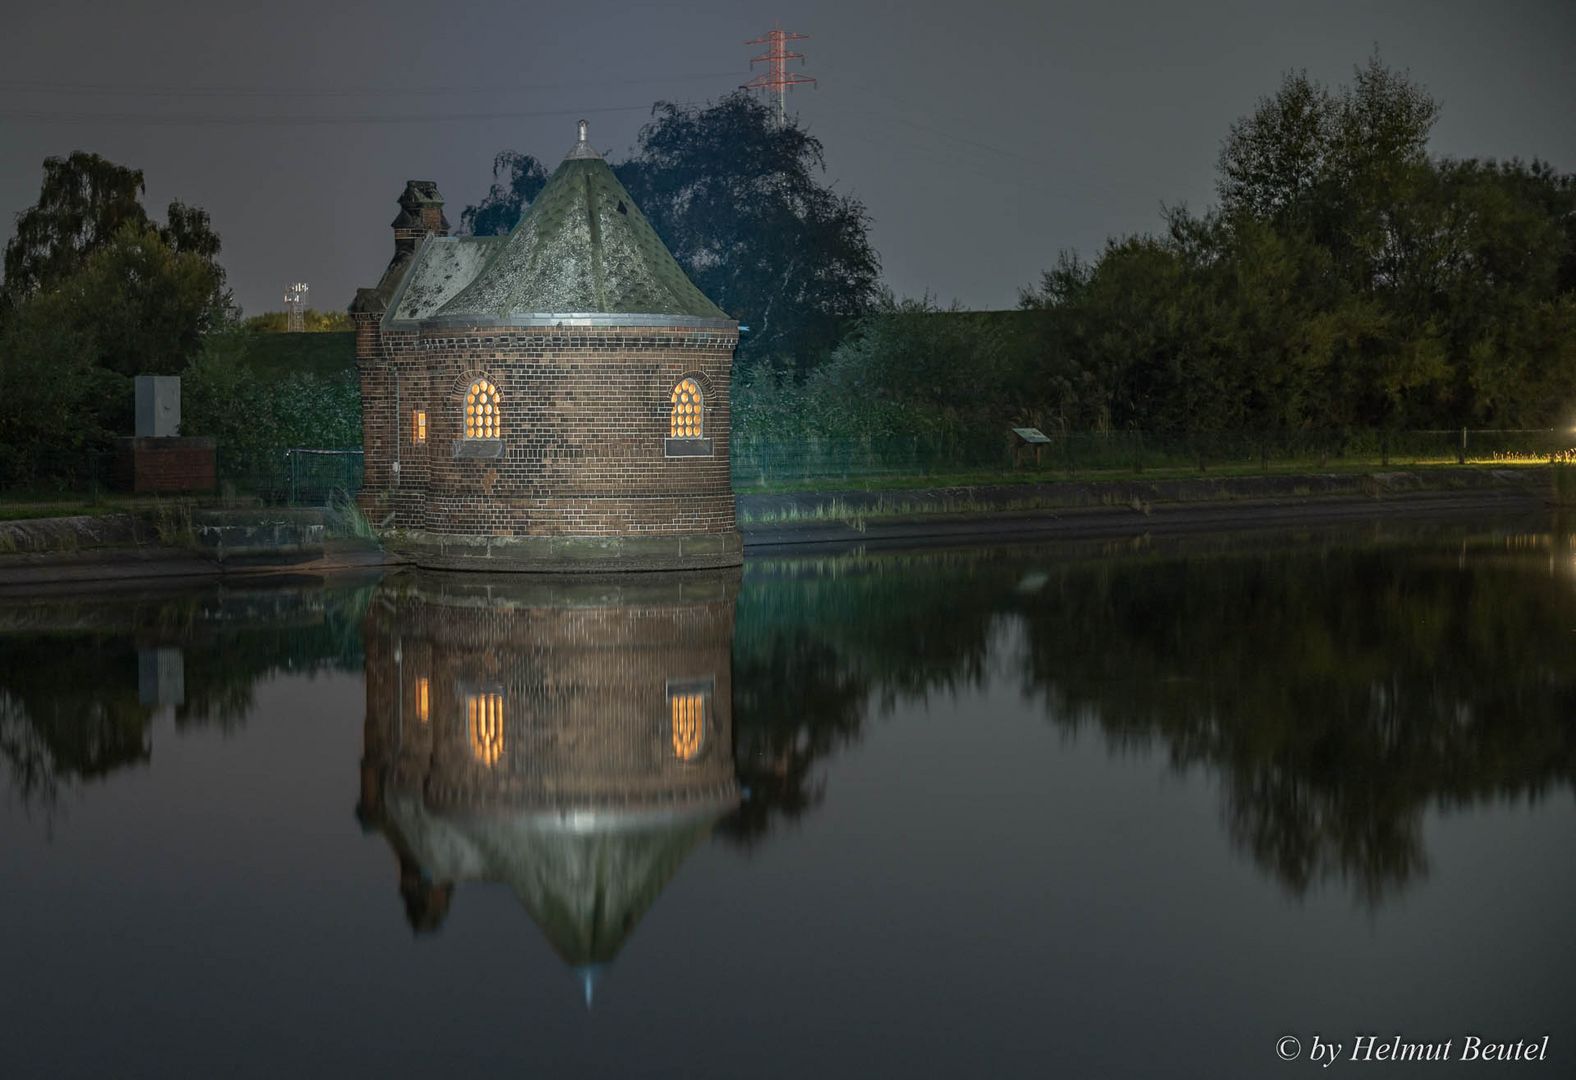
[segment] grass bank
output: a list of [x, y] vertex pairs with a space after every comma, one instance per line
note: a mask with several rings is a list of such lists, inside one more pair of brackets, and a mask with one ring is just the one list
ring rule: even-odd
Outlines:
[[938, 518], [1087, 510], [1121, 510], [1146, 516], [1160, 506], [1259, 503], [1317, 503], [1337, 500], [1381, 502], [1432, 493], [1509, 492], [1557, 505], [1576, 499], [1576, 466], [1489, 465], [1465, 467], [1453, 464], [1419, 468], [1379, 470], [1356, 468], [1310, 472], [1217, 471], [1206, 475], [1184, 471], [1146, 473], [1142, 479], [1113, 477], [1107, 472], [1076, 478], [1015, 477], [1007, 483], [987, 474], [981, 482], [930, 484], [905, 488], [894, 485], [878, 489], [852, 488], [836, 491], [790, 491], [741, 493], [738, 499], [740, 527], [761, 529], [836, 523], [860, 532], [873, 523]]

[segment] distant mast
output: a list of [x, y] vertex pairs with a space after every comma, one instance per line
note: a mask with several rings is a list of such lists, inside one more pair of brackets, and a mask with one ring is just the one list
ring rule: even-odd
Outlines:
[[301, 332], [305, 331], [304, 320], [304, 301], [310, 286], [304, 282], [298, 282], [291, 285], [284, 298], [286, 317], [286, 332]]
[[740, 87], [744, 89], [775, 92], [778, 108], [778, 121], [780, 126], [786, 124], [785, 92], [795, 85], [816, 84], [815, 78], [796, 73], [790, 73], [787, 69], [788, 61], [795, 60], [805, 63], [804, 54], [787, 50], [788, 41], [809, 39], [807, 35], [774, 28], [762, 37], [745, 41], [747, 45], [764, 44], [768, 46], [766, 52], [751, 59], [751, 69], [758, 62], [768, 63], [768, 70]]

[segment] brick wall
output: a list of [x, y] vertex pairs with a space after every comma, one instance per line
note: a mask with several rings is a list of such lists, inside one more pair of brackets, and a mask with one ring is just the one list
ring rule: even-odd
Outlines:
[[381, 522], [390, 511], [391, 467], [393, 457], [392, 426], [394, 419], [394, 398], [390, 368], [383, 362], [383, 346], [379, 326], [380, 312], [352, 312], [356, 335], [356, 359], [361, 390], [364, 464], [364, 482], [357, 501], [363, 513], [376, 524]]
[[120, 472], [121, 486], [134, 492], [212, 492], [216, 487], [216, 442], [210, 437], [167, 437], [163, 438], [127, 438], [120, 441]]
[[[707, 589], [631, 598], [604, 589], [598, 602], [553, 597], [549, 587], [537, 587], [537, 598], [522, 603], [500, 600], [484, 585], [461, 599], [382, 588], [364, 623], [367, 704], [362, 785], [364, 802], [392, 791], [416, 794], [432, 809], [466, 812], [488, 807], [649, 809], [736, 796], [731, 741], [731, 655], [737, 574], [706, 578]], [[708, 704], [705, 736], [695, 757], [685, 761], [675, 753], [669, 692], [674, 687], [704, 688]], [[500, 753], [491, 762], [479, 754], [467, 711], [469, 694], [494, 694], [501, 703]]]
[[[737, 334], [726, 330], [650, 328], [565, 328], [543, 327], [414, 332], [368, 330], [361, 362], [366, 459], [364, 507], [394, 512], [396, 526], [457, 535], [571, 536], [683, 534], [729, 531], [735, 526], [728, 457], [731, 365]], [[495, 384], [501, 400], [501, 455], [495, 458], [456, 458], [454, 449], [463, 440], [465, 396], [471, 381], [480, 376]], [[668, 457], [666, 450], [672, 388], [684, 377], [696, 378], [704, 393], [704, 434], [713, 448], [710, 456]], [[427, 412], [427, 440], [420, 446], [411, 439], [411, 412], [417, 408]]]

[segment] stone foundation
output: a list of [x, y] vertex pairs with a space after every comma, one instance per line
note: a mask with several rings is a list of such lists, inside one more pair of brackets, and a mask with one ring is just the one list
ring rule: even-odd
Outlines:
[[398, 530], [383, 537], [388, 549], [424, 568], [508, 572], [595, 573], [711, 569], [742, 566], [742, 536], [735, 528], [720, 532], [640, 536], [482, 536], [442, 534], [423, 530]]

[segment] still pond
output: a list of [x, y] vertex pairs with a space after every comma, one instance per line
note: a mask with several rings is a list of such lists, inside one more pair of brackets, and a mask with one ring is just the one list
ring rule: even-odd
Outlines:
[[[1244, 1076], [1313, 1074], [1313, 1039], [1433, 1042], [1547, 1040], [1545, 1061], [1509, 1067], [1517, 1075], [1576, 1076], [1576, 526], [1540, 521], [751, 560], [741, 573], [574, 581], [425, 574], [0, 599], [0, 1076]], [[1369, 1066], [1374, 1073], [1500, 1075], [1498, 1065]]]

